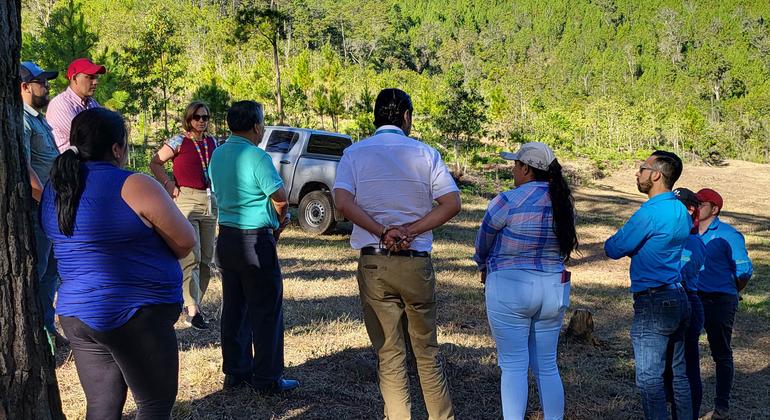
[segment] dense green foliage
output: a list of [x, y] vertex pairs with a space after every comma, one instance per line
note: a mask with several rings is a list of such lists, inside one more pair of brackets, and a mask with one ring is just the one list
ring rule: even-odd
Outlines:
[[381, 87], [399, 86], [414, 96], [417, 133], [457, 162], [484, 162], [490, 153], [529, 140], [543, 140], [563, 153], [601, 160], [632, 159], [658, 147], [703, 157], [712, 153], [758, 161], [770, 161], [770, 3], [765, 1], [587, 0], [284, 0], [260, 1], [228, 0], [90, 0], [82, 6], [69, 0], [38, 0], [25, 0], [23, 57], [64, 70], [64, 63], [76, 56], [88, 55], [106, 64], [111, 72], [102, 80], [97, 99], [129, 116], [133, 139], [156, 140], [179, 128], [178, 114], [190, 99], [199, 98], [215, 103], [220, 133], [226, 100], [253, 99], [266, 103], [269, 121], [278, 122], [280, 100], [286, 124], [338, 130], [360, 137], [370, 134], [373, 97]]

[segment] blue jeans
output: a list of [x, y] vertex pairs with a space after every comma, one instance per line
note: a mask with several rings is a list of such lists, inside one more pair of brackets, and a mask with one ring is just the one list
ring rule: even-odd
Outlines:
[[561, 284], [561, 273], [549, 273], [530, 270], [504, 270], [490, 273], [487, 278], [485, 292], [488, 318], [498, 353], [498, 363], [502, 371], [501, 392], [504, 419], [524, 419], [528, 396], [528, 369], [532, 370], [538, 387], [545, 420], [563, 419], [564, 410], [564, 392], [556, 361], [558, 340], [564, 314], [569, 302], [569, 283]]
[[37, 261], [36, 268], [38, 283], [38, 299], [41, 305], [45, 329], [50, 333], [55, 332], [54, 319], [54, 299], [58, 284], [58, 277], [57, 264], [53, 254], [53, 248], [51, 243], [43, 231], [37, 213], [37, 208], [35, 208], [33, 216], [33, 222], [36, 246]]
[[[704, 312], [700, 299], [696, 291], [687, 291], [687, 294], [691, 308], [689, 325], [685, 333], [685, 340], [684, 355], [687, 375], [690, 387], [692, 406], [692, 419], [697, 420], [700, 410], [702, 399], [702, 384], [700, 370], [699, 343], [699, 339], [704, 323]], [[668, 354], [665, 376], [667, 398], [672, 404], [672, 416], [674, 420], [678, 419], [676, 412], [676, 404], [673, 399], [673, 390], [671, 362], [673, 351]]]
[[692, 417], [691, 397], [684, 359], [684, 333], [688, 324], [690, 311], [687, 295], [683, 288], [679, 287], [675, 289], [661, 290], [650, 290], [649, 294], [634, 297], [634, 315], [631, 330], [631, 338], [636, 364], [636, 383], [641, 395], [645, 419], [668, 419], [668, 414], [664, 384], [664, 374], [667, 353], [671, 352], [672, 379], [674, 399], [678, 418], [687, 419]]
[[734, 375], [734, 368], [731, 344], [732, 331], [738, 304], [738, 296], [724, 293], [699, 293], [703, 305], [704, 315], [704, 328], [706, 332], [712, 357], [715, 364], [716, 385], [714, 407], [726, 412], [729, 408], [730, 393]]

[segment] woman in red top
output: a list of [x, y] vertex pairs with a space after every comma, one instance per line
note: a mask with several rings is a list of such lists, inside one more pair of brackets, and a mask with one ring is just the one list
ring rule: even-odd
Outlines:
[[[208, 286], [212, 273], [212, 265], [217, 217], [217, 206], [210, 188], [208, 167], [212, 153], [217, 144], [214, 138], [207, 133], [210, 116], [209, 108], [203, 102], [192, 102], [186, 109], [182, 123], [185, 132], [170, 139], [160, 148], [153, 158], [149, 166], [155, 177], [164, 187], [182, 212], [195, 228], [197, 241], [192, 253], [180, 261], [183, 272], [183, 294], [186, 313], [185, 323], [197, 329], [207, 329], [208, 325], [200, 311], [199, 305]], [[169, 178], [163, 165], [170, 160], [173, 162], [173, 179]]]

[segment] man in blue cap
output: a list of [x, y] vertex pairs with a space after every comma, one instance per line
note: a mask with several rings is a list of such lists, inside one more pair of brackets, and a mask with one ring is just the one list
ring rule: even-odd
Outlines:
[[[44, 185], [48, 181], [50, 171], [56, 158], [59, 154], [51, 128], [40, 111], [49, 104], [49, 80], [54, 79], [58, 76], [58, 71], [45, 71], [31, 61], [25, 61], [20, 64], [20, 89], [24, 105], [23, 116], [23, 144], [33, 197], [36, 204], [40, 199]], [[68, 341], [56, 331], [54, 324], [54, 310], [53, 303], [56, 290], [58, 276], [51, 243], [41, 229], [37, 211], [33, 213], [36, 242], [38, 286], [38, 297], [43, 308], [44, 326], [49, 335], [53, 337], [57, 345], [65, 345]]]

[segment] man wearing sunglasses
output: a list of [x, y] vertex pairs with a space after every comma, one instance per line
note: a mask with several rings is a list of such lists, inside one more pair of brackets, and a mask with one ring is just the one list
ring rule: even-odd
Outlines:
[[729, 419], [729, 402], [734, 373], [733, 357], [731, 346], [732, 331], [738, 306], [738, 294], [747, 284], [753, 273], [753, 266], [748, 254], [743, 235], [730, 225], [718, 219], [724, 203], [721, 195], [713, 189], [703, 188], [696, 195], [700, 202], [699, 211], [699, 232], [706, 247], [706, 258], [699, 279], [699, 296], [703, 304], [704, 324], [715, 368], [716, 383], [714, 409], [705, 417], [713, 419]]
[[636, 383], [641, 395], [645, 419], [669, 418], [664, 386], [664, 373], [667, 351], [672, 348], [673, 391], [676, 409], [676, 419], [692, 419], [691, 395], [684, 358], [684, 332], [688, 324], [690, 313], [688, 298], [681, 284], [680, 264], [682, 251], [690, 233], [692, 221], [687, 209], [671, 190], [682, 173], [682, 163], [679, 157], [670, 152], [656, 151], [640, 166], [636, 175], [637, 189], [650, 198], [632, 216], [623, 227], [604, 243], [605, 252], [610, 258], [617, 259], [627, 256], [631, 257], [630, 274], [634, 313], [631, 330], [631, 337], [636, 365]]
[[[58, 71], [45, 71], [30, 60], [20, 64], [21, 94], [24, 103], [23, 118], [23, 144], [34, 201], [39, 202], [44, 185], [48, 181], [50, 171], [56, 158], [59, 154], [51, 128], [41, 112], [49, 103], [49, 80], [54, 79], [58, 76]], [[38, 298], [43, 309], [44, 325], [47, 332], [55, 341], [57, 345], [65, 345], [68, 341], [56, 331], [54, 323], [54, 296], [56, 292], [57, 272], [51, 244], [43, 231], [37, 218], [38, 213], [34, 210], [33, 215], [34, 221], [33, 225], [36, 241], [38, 288]]]
[[46, 119], [52, 128], [58, 149], [61, 153], [68, 148], [71, 122], [79, 113], [87, 109], [100, 107], [99, 103], [93, 98], [98, 82], [99, 76], [107, 71], [104, 66], [95, 64], [87, 58], [78, 58], [70, 63], [67, 69], [67, 77], [69, 81], [69, 85], [67, 89], [52, 99], [47, 110]]

